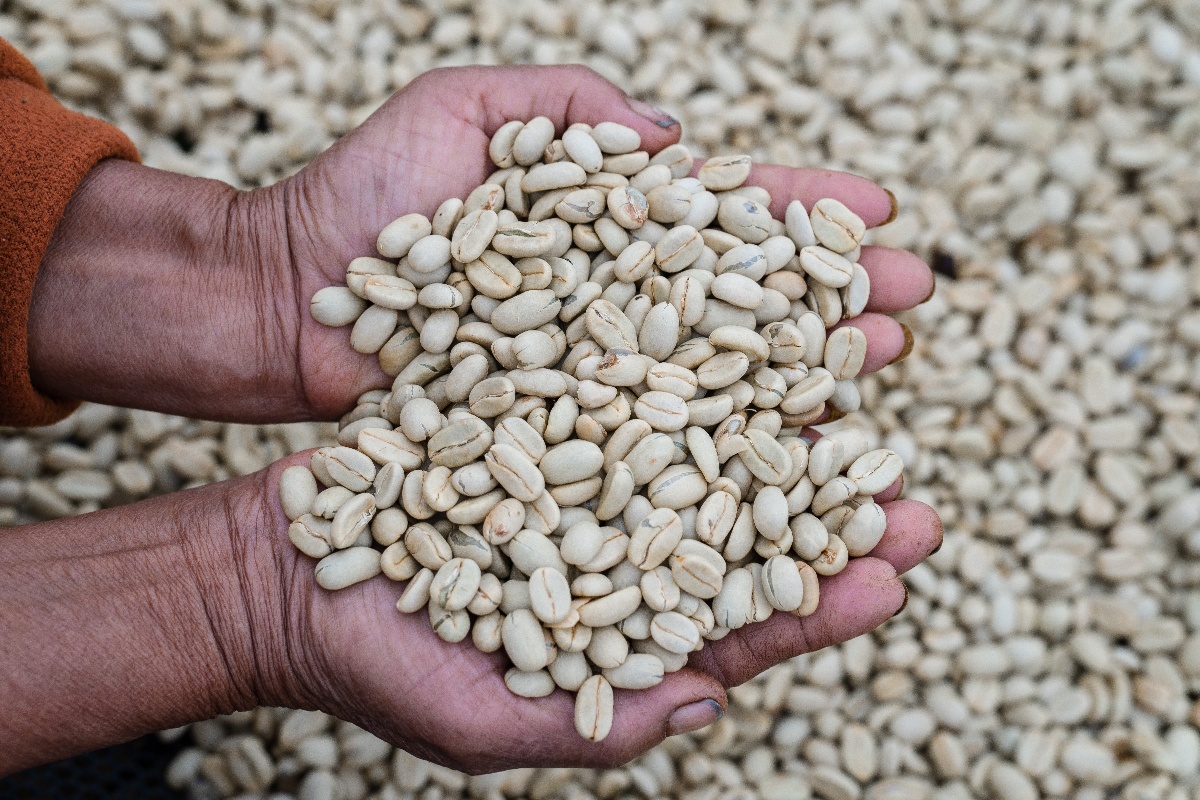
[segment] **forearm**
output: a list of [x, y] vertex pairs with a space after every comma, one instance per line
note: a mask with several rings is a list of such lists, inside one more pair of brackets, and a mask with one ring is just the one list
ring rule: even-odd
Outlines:
[[295, 332], [287, 323], [296, 313], [274, 313], [294, 302], [288, 260], [274, 247], [277, 217], [249, 195], [220, 182], [178, 175], [111, 159], [94, 167], [74, 194], [40, 267], [29, 316], [29, 359], [35, 387], [50, 395], [215, 419], [254, 421], [285, 417], [295, 400], [295, 382], [285, 354], [294, 351]]
[[272, 591], [246, 591], [270, 573], [270, 550], [245, 533], [263, 514], [254, 476], [70, 519], [12, 529], [0, 537], [0, 693], [0, 774], [125, 740], [153, 731], [279, 699], [268, 676], [276, 674], [270, 655], [274, 639], [261, 633], [282, 630]]

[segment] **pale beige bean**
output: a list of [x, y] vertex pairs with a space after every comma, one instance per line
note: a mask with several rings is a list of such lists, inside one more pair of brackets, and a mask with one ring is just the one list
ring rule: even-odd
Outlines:
[[529, 587], [531, 608], [536, 617], [543, 622], [549, 624], [559, 623], [566, 619], [571, 609], [571, 589], [563, 573], [548, 567], [540, 567], [530, 574]]
[[798, 249], [819, 244], [812, 227], [810, 216], [801, 201], [793, 200], [788, 205], [785, 214], [785, 227], [787, 235], [792, 239]]
[[858, 328], [849, 325], [830, 332], [825, 347], [824, 364], [836, 381], [849, 380], [857, 377], [863, 366], [867, 349], [866, 335]]
[[763, 536], [772, 541], [776, 541], [783, 537], [788, 531], [789, 525], [787, 502], [784, 494], [778, 486], [768, 485], [760, 489], [754, 499], [752, 506], [752, 514], [756, 530]]
[[501, 629], [501, 636], [504, 649], [510, 660], [518, 669], [531, 672], [543, 669], [547, 665], [548, 652], [540, 623], [529, 609], [515, 609], [505, 617]]
[[504, 679], [506, 687], [515, 695], [526, 698], [538, 698], [547, 696], [552, 693], [555, 687], [555, 681], [549, 672], [544, 669], [530, 672], [512, 668], [506, 672]]
[[836, 386], [836, 381], [828, 371], [821, 367], [814, 367], [807, 376], [789, 389], [780, 404], [779, 408], [783, 413], [796, 415], [805, 413], [817, 408], [832, 396]]
[[397, 609], [403, 613], [415, 613], [428, 605], [430, 597], [430, 590], [435, 572], [429, 568], [424, 568], [412, 578], [397, 601]]
[[829, 544], [819, 557], [810, 562], [811, 567], [819, 575], [828, 577], [840, 573], [846, 566], [848, 559], [848, 553], [846, 545], [839, 536], [831, 534]]
[[605, 541], [605, 537], [599, 525], [594, 522], [582, 521], [570, 526], [563, 535], [561, 545], [561, 556], [568, 563], [574, 565], [586, 564], [598, 555]]
[[597, 742], [603, 740], [608, 734], [611, 728], [613, 717], [613, 696], [612, 687], [602, 675], [593, 675], [581, 685], [576, 696], [574, 719], [576, 729], [580, 736], [590, 741]]
[[546, 484], [559, 485], [588, 479], [598, 475], [603, 464], [603, 451], [593, 443], [580, 440], [572, 440], [549, 448], [537, 466], [544, 476]]
[[680, 654], [691, 652], [699, 647], [701, 641], [700, 632], [695, 623], [686, 616], [675, 611], [659, 612], [654, 616], [650, 628], [651, 636], [655, 642], [668, 651]]
[[354, 543], [369, 524], [375, 514], [376, 508], [374, 496], [368, 493], [360, 493], [349, 499], [340, 506], [333, 518], [330, 530], [330, 541], [335, 549], [343, 549]]
[[656, 508], [680, 509], [697, 504], [707, 494], [707, 483], [698, 468], [691, 464], [680, 464], [667, 467], [664, 471], [650, 481], [647, 490], [647, 496]]
[[903, 469], [903, 461], [894, 451], [886, 449], [877, 449], [864, 454], [855, 460], [847, 469], [846, 477], [855, 483], [858, 493], [862, 495], [873, 495], [883, 491], [900, 477]]
[[495, 429], [495, 442], [513, 447], [528, 459], [536, 464], [544, 455], [546, 451], [546, 445], [540, 434], [529, 425], [524, 419], [509, 417], [501, 422]]
[[606, 521], [617, 517], [627, 505], [636, 487], [636, 482], [631, 468], [624, 462], [617, 462], [604, 475], [601, 491], [597, 500], [596, 515], [599, 520]]
[[727, 156], [718, 156], [707, 160], [697, 173], [697, 177], [707, 190], [714, 191], [725, 191], [735, 189], [743, 183], [749, 175], [751, 164], [751, 158], [747, 155], [731, 155]]
[[376, 466], [367, 455], [352, 448], [339, 446], [326, 450], [323, 460], [325, 468], [336, 483], [354, 492], [364, 492], [369, 489], [376, 473]]
[[729, 271], [717, 276], [710, 286], [710, 291], [713, 296], [739, 307], [746, 308], [752, 310], [762, 303], [763, 297], [763, 289], [758, 283], [745, 275], [735, 271]]
[[610, 669], [620, 666], [627, 658], [629, 654], [629, 641], [616, 626], [606, 626], [593, 629], [591, 640], [583, 652], [591, 663], [601, 669]]
[[440, 567], [435, 575], [430, 587], [431, 600], [450, 612], [465, 609], [474, 598], [479, 588], [482, 575], [478, 564], [468, 559], [460, 558], [452, 558]]
[[520, 185], [522, 191], [529, 194], [578, 186], [582, 186], [587, 180], [587, 174], [583, 168], [577, 164], [570, 161], [564, 161], [556, 163], [536, 165], [531, 168], [521, 180]]
[[373, 305], [363, 312], [354, 323], [351, 332], [351, 346], [357, 353], [368, 354], [378, 353], [395, 332], [398, 322], [398, 316], [395, 310]]
[[579, 608], [580, 623], [592, 628], [597, 628], [616, 624], [634, 612], [641, 603], [641, 591], [639, 586], [630, 586], [608, 595], [590, 600]]
[[886, 530], [887, 519], [882, 507], [870, 501], [861, 505], [853, 511], [848, 520], [843, 524], [838, 533], [846, 545], [849, 556], [854, 557], [864, 556], [871, 552], [880, 541]]
[[604, 670], [603, 675], [614, 688], [631, 689], [647, 689], [657, 685], [662, 682], [665, 672], [663, 662], [655, 656], [647, 653], [631, 653], [620, 666]]
[[655, 261], [663, 271], [671, 273], [679, 272], [694, 264], [701, 257], [706, 243], [698, 230], [690, 225], [680, 224], [673, 227], [657, 241], [654, 247]]
[[320, 559], [330, 554], [333, 550], [330, 533], [331, 525], [330, 521], [316, 517], [308, 513], [300, 515], [289, 527], [288, 532], [289, 540], [302, 552], [310, 557]]
[[[493, 163], [502, 168], [512, 167], [516, 162], [513, 150], [514, 143], [525, 126], [525, 122], [518, 120], [512, 120], [501, 126], [493, 135], [489, 142], [488, 154]], [[534, 159], [540, 158], [540, 152]], [[553, 135], [553, 130], [551, 130], [551, 138]]]
[[670, 508], [657, 508], [639, 522], [631, 532], [628, 553], [629, 561], [643, 571], [654, 569], [663, 563], [673, 552], [683, 537], [683, 524], [678, 514]]
[[527, 331], [536, 329], [556, 318], [563, 303], [555, 296], [553, 291], [546, 289], [523, 292], [501, 303], [491, 314], [491, 324], [502, 333], [514, 336]]
[[507, 257], [500, 253], [488, 250], [479, 257], [465, 266], [465, 274], [472, 287], [486, 297], [501, 300], [508, 299], [519, 291], [522, 278], [520, 272]]
[[854, 262], [851, 282], [844, 287], [840, 291], [843, 308], [843, 316], [848, 319], [862, 315], [869, 300], [871, 288], [869, 275], [862, 265]]
[[812, 279], [820, 284], [833, 289], [841, 288], [849, 284], [853, 274], [853, 263], [841, 255], [821, 246], [811, 246], [802, 248], [799, 255], [801, 267]]
[[418, 468], [423, 462], [425, 454], [422, 446], [412, 441], [400, 430], [390, 430], [379, 428], [368, 428], [359, 432], [357, 439], [358, 450], [380, 464], [394, 463], [404, 470], [412, 470]]
[[753, 598], [754, 580], [752, 572], [746, 568], [735, 568], [726, 575], [720, 591], [713, 600], [712, 607], [715, 623], [731, 630], [736, 630], [750, 623], [753, 617]]
[[484, 458], [489, 471], [498, 483], [513, 497], [523, 502], [532, 502], [545, 488], [545, 478], [539, 467], [515, 446], [498, 443], [491, 446]]
[[284, 512], [288, 519], [294, 521], [310, 511], [316, 498], [318, 490], [316, 481], [311, 471], [307, 467], [296, 465], [284, 470], [280, 477], [280, 499]]
[[502, 548], [513, 564], [525, 574], [530, 575], [539, 568], [548, 567], [566, 575], [568, 571], [568, 566], [561, 556], [555, 543], [545, 535], [534, 530], [526, 528], [520, 531]]
[[697, 380], [701, 387], [710, 390], [720, 389], [729, 386], [743, 377], [748, 370], [750, 361], [748, 356], [744, 353], [739, 351], [730, 351], [716, 354], [698, 367], [696, 371]]
[[680, 600], [680, 590], [674, 579], [668, 566], [662, 565], [643, 574], [639, 583], [644, 601], [649, 608], [656, 612], [669, 611], [675, 609]]
[[792, 467], [790, 456], [785, 448], [772, 436], [761, 430], [747, 429], [744, 435], [746, 440], [747, 447], [740, 455], [741, 460], [754, 476], [768, 484], [779, 485], [790, 475]]
[[497, 652], [503, 646], [502, 633], [503, 615], [495, 610], [478, 618], [473, 624], [471, 633], [473, 645], [482, 652], [487, 653]]
[[856, 495], [857, 487], [853, 480], [845, 476], [839, 476], [834, 478], [820, 488], [816, 493], [812, 501], [812, 513], [819, 516], [840, 505]]
[[465, 204], [460, 198], [448, 198], [439, 206], [432, 219], [432, 233], [443, 236], [449, 237], [457, 224], [462, 218]]
[[424, 568], [409, 553], [402, 542], [396, 541], [385, 549], [381, 555], [381, 571], [390, 579], [396, 581], [405, 581], [412, 578]]
[[644, 393], [638, 397], [633, 407], [633, 413], [659, 431], [671, 432], [683, 429], [688, 423], [689, 412], [685, 401], [676, 395], [661, 391], [651, 391]]
[[339, 327], [353, 323], [367, 308], [369, 304], [345, 286], [330, 286], [319, 290], [313, 296], [310, 303], [310, 312], [315, 320], [326, 326]]
[[610, 155], [616, 155], [634, 152], [641, 146], [641, 139], [636, 130], [614, 122], [604, 121], [593, 127], [590, 134], [603, 153]]
[[603, 153], [591, 134], [586, 131], [578, 129], [569, 129], [562, 135], [562, 142], [568, 157], [591, 175], [600, 171], [603, 163]]
[[432, 526], [422, 522], [410, 526], [404, 536], [404, 545], [407, 550], [422, 566], [432, 570], [437, 570], [453, 557], [453, 552], [444, 536]]
[[[704, 316], [706, 301], [706, 287], [699, 278], [691, 274], [686, 274], [680, 276], [672, 285], [670, 296], [670, 302], [680, 314], [680, 321], [682, 325], [688, 327], [696, 325]], [[672, 361], [686, 367], [693, 367], [701, 363], [703, 359], [693, 364], [676, 361], [677, 355], [672, 355]]]
[[764, 337], [752, 329], [734, 325], [724, 325], [713, 329], [708, 336], [708, 341], [715, 347], [723, 348], [744, 353], [750, 361], [757, 362], [766, 361], [770, 355], [770, 346]]
[[832, 198], [822, 198], [815, 203], [810, 214], [810, 219], [812, 230], [818, 241], [827, 248], [838, 253], [847, 253], [855, 249], [862, 240], [866, 230], [864, 222], [841, 202]]
[[721, 589], [726, 563], [721, 554], [712, 548], [698, 541], [684, 539], [678, 545], [675, 552], [668, 561], [672, 576], [680, 589], [698, 598], [705, 599], [715, 597]]
[[560, 652], [557, 658], [547, 667], [555, 685], [567, 691], [577, 691], [591, 675], [592, 671], [583, 653], [575, 651], [563, 651], [560, 644]]
[[428, 457], [435, 465], [453, 468], [461, 467], [481, 457], [492, 444], [492, 430], [487, 424], [476, 418], [469, 416], [442, 429], [430, 437], [427, 446]]
[[640, 352], [656, 360], [661, 361], [669, 357], [678, 344], [681, 324], [678, 310], [668, 302], [661, 302], [651, 307], [641, 325], [638, 335], [638, 342]]
[[414, 244], [432, 233], [432, 222], [421, 214], [413, 213], [402, 216], [385, 226], [378, 236], [376, 244], [378, 252], [386, 258], [401, 258], [407, 255]]
[[793, 613], [803, 605], [804, 595], [804, 584], [797, 563], [788, 555], [779, 555], [768, 559], [763, 566], [761, 578], [766, 599], [773, 608], [784, 612]]
[[738, 512], [738, 502], [734, 496], [724, 491], [714, 491], [704, 500], [699, 509], [695, 523], [696, 537], [702, 542], [716, 548], [721, 548], [733, 528]]
[[607, 300], [599, 299], [592, 302], [588, 308], [585, 316], [587, 331], [603, 349], [620, 349], [637, 352], [637, 331], [621, 309]]
[[[541, 256], [549, 252], [554, 246], [557, 236], [554, 228], [547, 226], [545, 222], [514, 222], [500, 224], [490, 246], [497, 252], [509, 257], [524, 258]], [[552, 168], [561, 165], [547, 165]], [[573, 168], [577, 165], [567, 164]]]
[[719, 206], [717, 219], [723, 230], [745, 242], [757, 244], [764, 242], [771, 235], [771, 216], [767, 207], [746, 197], [732, 194], [724, 197]]
[[328, 554], [318, 562], [314, 571], [316, 582], [323, 588], [330, 591], [339, 590], [371, 578], [380, 573], [380, 552], [370, 547], [351, 547]]
[[499, 545], [508, 542], [524, 526], [526, 514], [524, 503], [514, 498], [507, 498], [497, 504], [489, 511], [483, 521], [481, 534], [486, 541], [494, 545]]
[[692, 399], [697, 392], [699, 385], [696, 374], [691, 370], [673, 363], [664, 362], [655, 365], [647, 370], [645, 380], [649, 389], [657, 391], [664, 391], [675, 395], [686, 401]]
[[843, 467], [844, 452], [842, 441], [836, 437], [823, 437], [812, 446], [809, 452], [807, 474], [814, 485], [823, 486], [839, 474]]
[[411, 309], [418, 301], [418, 293], [414, 285], [409, 281], [394, 275], [373, 275], [366, 278], [363, 284], [363, 293], [366, 299], [378, 306], [398, 310], [404, 310]]
[[498, 228], [498, 216], [495, 211], [488, 209], [478, 209], [465, 215], [455, 227], [451, 241], [450, 255], [454, 259], [464, 264], [470, 263], [480, 259], [489, 245]]

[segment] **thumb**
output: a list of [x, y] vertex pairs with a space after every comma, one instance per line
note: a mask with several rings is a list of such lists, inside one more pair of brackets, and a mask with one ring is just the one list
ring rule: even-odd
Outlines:
[[549, 118], [560, 134], [570, 125], [577, 122], [592, 124], [610, 121], [634, 128], [642, 138], [641, 149], [653, 153], [679, 140], [681, 128], [678, 122], [666, 113], [627, 95], [618, 87], [591, 69], [580, 65], [520, 65], [499, 67], [469, 67], [435, 70], [417, 78], [421, 89], [430, 91], [430, 99], [445, 104], [447, 110], [491, 135], [504, 123], [512, 119], [528, 120], [540, 115]]

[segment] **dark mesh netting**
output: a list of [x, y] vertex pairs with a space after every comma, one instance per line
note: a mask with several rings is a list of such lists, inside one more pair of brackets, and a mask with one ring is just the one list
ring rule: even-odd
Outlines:
[[0, 800], [182, 800], [185, 796], [166, 786], [164, 775], [167, 765], [184, 743], [163, 743], [155, 736], [148, 736], [127, 743], [55, 762], [21, 772], [0, 780]]

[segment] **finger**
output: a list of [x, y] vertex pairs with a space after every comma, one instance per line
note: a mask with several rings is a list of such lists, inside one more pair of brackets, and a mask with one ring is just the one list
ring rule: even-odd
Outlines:
[[817, 650], [855, 637], [873, 629], [898, 613], [906, 600], [906, 591], [891, 563], [872, 557], [852, 559], [844, 570], [836, 576], [821, 579], [819, 607], [811, 616], [800, 618], [784, 613], [776, 613], [764, 622], [747, 626], [731, 633], [693, 656], [689, 665], [712, 674], [726, 686], [738, 685], [776, 664], [800, 654]]
[[881, 492], [873, 496], [874, 502], [881, 505], [896, 500], [902, 491], [904, 486], [904, 476], [902, 475], [888, 487]]
[[848, 325], [860, 329], [867, 337], [867, 348], [861, 374], [874, 372], [906, 356], [911, 349], [912, 334], [907, 327], [887, 316], [876, 313], [868, 312], [852, 319], [842, 321], [835, 325], [835, 329]]
[[941, 544], [943, 537], [943, 526], [937, 512], [926, 504], [912, 500], [898, 500], [881, 504], [887, 519], [887, 526], [883, 537], [871, 552], [870, 557], [884, 560], [891, 564], [899, 574], [903, 574], [933, 553]]
[[[579, 734], [575, 721], [575, 695], [558, 689], [544, 698], [521, 698], [511, 694], [504, 686], [487, 688], [496, 692], [492, 700], [502, 705], [490, 710], [484, 732], [489, 742], [488, 769], [537, 766], [542, 767], [614, 767], [628, 762], [660, 743], [665, 737], [698, 729], [719, 719], [727, 702], [724, 689], [711, 674], [685, 668], [669, 675], [657, 686], [643, 690], [615, 690], [612, 723], [607, 736], [599, 742], [588, 741]], [[480, 728], [477, 718], [474, 722], [464, 721], [465, 729]]]
[[678, 140], [681, 130], [679, 123], [667, 114], [646, 104], [628, 97], [621, 89], [589, 68], [579, 65], [559, 65], [553, 66], [520, 65], [499, 67], [470, 67], [431, 73], [430, 81], [452, 82], [457, 91], [446, 94], [444, 85], [437, 88], [437, 93], [453, 103], [448, 109], [490, 134], [509, 120], [528, 120], [540, 115], [551, 119], [559, 134], [575, 121], [593, 124], [609, 120], [633, 128], [642, 136], [641, 148], [653, 153]]
[[858, 261], [867, 272], [870, 279], [870, 293], [866, 309], [870, 311], [890, 313], [909, 309], [928, 300], [934, 290], [934, 276], [929, 266], [915, 254], [906, 251], [875, 246], [864, 246]]
[[787, 207], [792, 200], [800, 200], [809, 211], [817, 200], [828, 197], [839, 200], [871, 227], [883, 224], [894, 217], [894, 200], [886, 190], [865, 178], [848, 173], [821, 169], [793, 168], [769, 164], [753, 165], [746, 183], [767, 189], [772, 198], [770, 210], [775, 219], [783, 219]]

